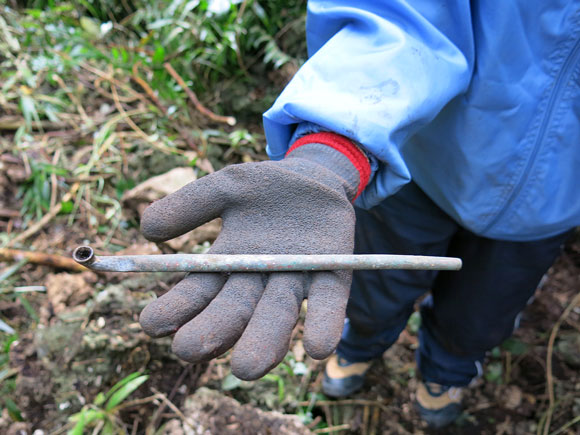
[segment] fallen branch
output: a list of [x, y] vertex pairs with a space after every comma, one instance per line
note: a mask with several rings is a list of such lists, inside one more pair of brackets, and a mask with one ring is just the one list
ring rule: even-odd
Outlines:
[[[154, 413], [146, 430], [146, 434], [150, 434], [155, 433], [155, 430], [161, 419], [164, 411], [167, 406], [167, 402], [165, 402], [157, 408]], [[183, 383], [188, 373], [190, 373], [191, 366], [187, 366], [182, 372], [177, 380], [174, 385], [167, 399], [170, 401], [172, 401], [178, 389]]]
[[164, 67], [168, 72], [177, 82], [181, 86], [188, 96], [191, 101], [194, 105], [198, 111], [205, 115], [209, 118], [217, 122], [225, 123], [231, 126], [235, 125], [237, 121], [234, 117], [228, 116], [224, 116], [218, 115], [208, 109], [202, 105], [193, 91], [187, 86], [185, 82], [181, 77], [169, 63], [164, 63]]
[[[97, 77], [92, 84], [94, 88], [99, 94], [108, 99], [113, 99], [112, 93], [108, 92], [103, 88], [102, 83], [105, 82], [111, 83], [105, 78], [101, 77]], [[140, 101], [147, 105], [150, 103], [143, 95], [139, 94], [134, 96], [120, 96], [118, 97], [121, 102], [125, 104], [129, 104], [138, 101]]]
[[139, 73], [139, 69], [140, 61], [134, 64], [132, 68], [132, 72], [131, 79], [135, 81], [145, 92], [149, 98], [158, 108], [164, 115], [167, 115], [167, 109], [163, 105], [157, 96], [147, 82], [140, 77]]
[[[157, 107], [164, 115], [171, 119], [167, 109], [161, 102], [148, 83], [139, 76], [139, 69], [140, 62], [138, 62], [133, 65], [131, 78], [143, 89], [149, 98]], [[198, 151], [197, 145], [193, 142], [185, 130], [177, 125], [174, 125], [175, 128], [179, 133], [183, 140], [187, 143], [189, 147], [196, 151]]]
[[377, 433], [380, 422], [380, 408], [374, 406], [371, 420], [371, 424], [369, 432], [369, 435], [376, 435]]
[[574, 425], [580, 422], [580, 415], [578, 416], [577, 416], [572, 420], [563, 425], [562, 427], [554, 432], [553, 432], [549, 435], [558, 435], [561, 433], [562, 433]]
[[483, 402], [485, 403], [480, 403], [472, 407], [466, 409], [465, 412], [467, 414], [471, 414], [494, 407], [497, 404], [489, 402]]
[[299, 407], [300, 406], [306, 407], [311, 406], [316, 407], [333, 406], [350, 405], [371, 406], [375, 406], [381, 409], [386, 412], [390, 410], [398, 411], [398, 409], [394, 407], [386, 405], [378, 401], [373, 400], [361, 399], [346, 399], [344, 400], [320, 400], [313, 403], [306, 401], [298, 402]]
[[116, 409], [118, 411], [124, 410], [132, 407], [139, 406], [153, 402], [153, 401], [162, 399], [160, 395], [156, 394], [140, 399], [136, 399], [117, 406]]
[[158, 390], [153, 387], [152, 386], [151, 390], [178, 416], [182, 421], [186, 425], [191, 429], [195, 431], [195, 423], [191, 422], [189, 418], [184, 415], [178, 407], [174, 404], [162, 393]]
[[0, 261], [15, 261], [26, 260], [30, 263], [49, 266], [56, 268], [65, 269], [82, 272], [88, 270], [87, 268], [78, 264], [71, 258], [56, 254], [50, 254], [41, 252], [37, 252], [20, 250], [4, 248], [0, 248]]
[[[142, 95], [130, 87], [116, 79], [110, 74], [102, 71], [84, 62], [79, 62], [78, 64], [79, 66], [95, 75], [104, 79], [114, 84], [118, 87], [129, 93], [133, 94], [135, 97], [140, 99], [143, 98]], [[72, 58], [68, 54], [58, 51], [54, 51], [66, 59], [71, 60]]]
[[[0, 117], [0, 130], [18, 130], [21, 126], [25, 124], [25, 119], [22, 117], [9, 115], [7, 116]], [[44, 120], [39, 121], [32, 121], [31, 124], [32, 129], [37, 130], [59, 130], [68, 127], [68, 124], [63, 122], [56, 122]]]
[[0, 218], [13, 218], [20, 217], [20, 215], [21, 215], [19, 211], [10, 209], [0, 209]]
[[347, 430], [351, 428], [350, 424], [342, 424], [340, 425], [324, 428], [313, 430], [313, 433], [318, 434], [332, 433], [344, 430]]
[[172, 154], [172, 150], [167, 149], [166, 147], [159, 144], [153, 140], [140, 128], [135, 123], [124, 109], [119, 99], [118, 93], [115, 84], [111, 81], [111, 87], [114, 103], [116, 107], [120, 114], [124, 116], [125, 120], [138, 136], [158, 150], [166, 154]]
[[89, 118], [80, 101], [72, 92], [66, 85], [63, 80], [60, 76], [56, 74], [52, 74], [52, 79], [58, 83], [58, 84], [68, 97], [75, 105], [79, 114], [86, 125], [91, 125], [92, 123], [91, 119]]

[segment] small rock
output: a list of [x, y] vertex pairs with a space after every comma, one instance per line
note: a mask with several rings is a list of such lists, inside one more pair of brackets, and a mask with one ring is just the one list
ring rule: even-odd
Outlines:
[[[189, 167], [180, 167], [172, 170], [164, 174], [151, 178], [128, 191], [123, 196], [122, 201], [125, 213], [140, 219], [144, 211], [151, 203], [160, 199], [176, 191], [185, 185], [197, 179], [193, 168]], [[215, 219], [181, 236], [165, 242], [164, 245], [169, 246], [173, 251], [182, 252], [191, 252], [195, 246], [207, 241], [212, 242], [216, 239], [221, 229], [221, 219]]]
[[51, 304], [55, 313], [59, 314], [67, 310], [68, 308], [80, 305], [87, 301], [93, 294], [93, 284], [95, 280], [95, 275], [91, 272], [84, 272], [80, 274], [63, 273], [51, 274], [46, 276], [45, 284], [47, 291], [47, 297]]
[[292, 352], [296, 361], [300, 362], [304, 361], [305, 353], [305, 351], [302, 340], [297, 340], [294, 346], [293, 347]]
[[514, 410], [520, 406], [522, 402], [523, 396], [522, 392], [519, 387], [515, 386], [516, 385], [511, 385], [506, 387], [502, 394], [500, 399], [503, 407], [507, 409]]
[[195, 394], [187, 398], [182, 410], [187, 419], [188, 425], [182, 424], [183, 432], [179, 432], [174, 422], [171, 428], [176, 433], [189, 433], [185, 428], [189, 426], [194, 429], [196, 434], [221, 434], [252, 435], [257, 434], [304, 435], [312, 433], [309, 429], [305, 427], [298, 417], [294, 415], [287, 415], [274, 411], [264, 411], [248, 405], [243, 405], [234, 399], [223, 395], [217, 391], [202, 387], [197, 390]]
[[221, 219], [218, 218], [198, 227], [191, 231], [179, 237], [163, 242], [176, 252], [191, 252], [195, 246], [207, 241], [212, 242], [217, 238], [221, 230]]
[[570, 334], [564, 334], [560, 337], [556, 346], [556, 349], [562, 359], [569, 365], [574, 368], [580, 368], [580, 334], [576, 333]]
[[196, 179], [195, 171], [190, 167], [178, 167], [166, 173], [149, 179], [123, 194], [122, 201], [125, 213], [133, 214], [140, 218], [143, 212], [152, 202], [160, 199], [172, 193]]

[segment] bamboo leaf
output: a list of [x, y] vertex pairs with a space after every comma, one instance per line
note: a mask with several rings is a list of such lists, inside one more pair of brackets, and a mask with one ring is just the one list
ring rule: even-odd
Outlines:
[[106, 395], [106, 399], [109, 399], [114, 393], [132, 380], [142, 375], [141, 374], [140, 372], [135, 372], [127, 376], [118, 382], [108, 391]]
[[144, 375], [134, 379], [130, 381], [124, 385], [113, 394], [107, 403], [106, 410], [108, 411], [112, 409], [119, 404], [142, 385], [148, 378], [148, 375]]

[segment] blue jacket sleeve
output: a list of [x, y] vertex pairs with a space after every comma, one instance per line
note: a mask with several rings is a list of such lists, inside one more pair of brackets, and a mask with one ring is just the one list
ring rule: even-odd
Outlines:
[[407, 138], [432, 119], [450, 100], [466, 90], [472, 74], [474, 51], [469, 1], [397, 0], [320, 1], [312, 0], [308, 2], [307, 32], [309, 59], [298, 72], [273, 105], [264, 115], [264, 127], [268, 144], [267, 151], [272, 159], [283, 158], [297, 124], [307, 122], [346, 136], [359, 143], [367, 152], [378, 160], [379, 164], [370, 184], [358, 200], [358, 205], [369, 208], [395, 192], [412, 178], [401, 154]]

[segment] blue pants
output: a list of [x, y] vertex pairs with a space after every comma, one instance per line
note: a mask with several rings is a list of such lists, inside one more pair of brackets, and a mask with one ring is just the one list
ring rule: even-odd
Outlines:
[[458, 272], [414, 271], [393, 270], [381, 271], [358, 271], [354, 273], [351, 295], [347, 309], [348, 318], [338, 350], [339, 355], [353, 362], [367, 361], [378, 357], [396, 341], [414, 308], [415, 301], [431, 289], [421, 307], [422, 325], [419, 334], [420, 345], [417, 354], [418, 366], [424, 380], [450, 386], [465, 386], [478, 375], [486, 352], [498, 345], [512, 334], [519, 314], [533, 295], [538, 283], [560, 252], [571, 231], [551, 238], [529, 242], [515, 242], [494, 240], [480, 237], [462, 228], [425, 195], [415, 184], [410, 183], [397, 193], [369, 211], [357, 209], [355, 253], [386, 253], [461, 257], [464, 267]]

